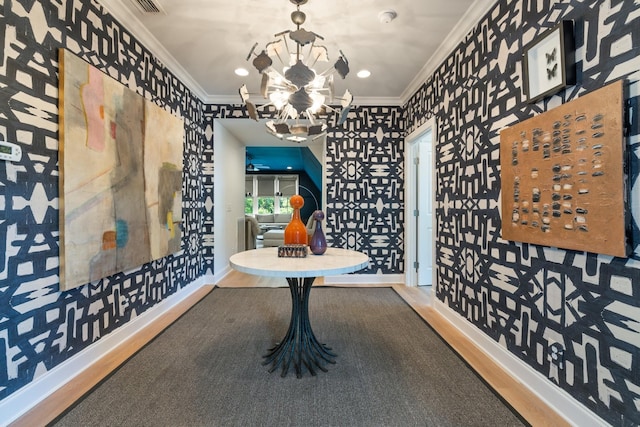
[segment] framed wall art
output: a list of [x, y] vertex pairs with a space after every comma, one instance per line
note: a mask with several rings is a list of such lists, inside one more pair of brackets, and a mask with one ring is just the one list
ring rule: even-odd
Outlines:
[[525, 48], [524, 57], [524, 92], [529, 102], [535, 102], [559, 91], [565, 87], [576, 83], [575, 54], [575, 45], [572, 21], [561, 21], [560, 23], [537, 38]]
[[625, 179], [625, 146], [623, 136], [623, 82], [617, 82], [501, 131], [500, 136], [500, 151], [502, 206], [502, 239], [625, 257], [629, 247], [626, 236], [627, 214], [627, 201]]
[[60, 159], [60, 289], [67, 290], [130, 269], [179, 251], [181, 247], [182, 181], [184, 122], [64, 49], [60, 53]]

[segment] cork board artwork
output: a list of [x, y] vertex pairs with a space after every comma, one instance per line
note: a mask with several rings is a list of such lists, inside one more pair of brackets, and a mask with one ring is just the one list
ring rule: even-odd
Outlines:
[[627, 253], [627, 244], [625, 236], [626, 214], [623, 125], [623, 81], [619, 81], [501, 131], [500, 136], [500, 153], [502, 192], [502, 238], [509, 240], [624, 257]]

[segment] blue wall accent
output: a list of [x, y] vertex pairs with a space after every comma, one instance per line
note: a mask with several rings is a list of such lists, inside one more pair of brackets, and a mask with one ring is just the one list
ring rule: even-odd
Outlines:
[[308, 147], [279, 147], [257, 146], [246, 146], [247, 159], [246, 164], [252, 163], [257, 166], [262, 165], [264, 167], [259, 167], [256, 173], [269, 174], [275, 171], [289, 173], [303, 172], [312, 180], [315, 187], [320, 188], [322, 184], [322, 165]]

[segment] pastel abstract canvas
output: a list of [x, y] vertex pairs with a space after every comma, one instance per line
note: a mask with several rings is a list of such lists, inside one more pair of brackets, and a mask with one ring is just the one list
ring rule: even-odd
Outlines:
[[66, 50], [60, 50], [60, 179], [61, 183], [60, 252], [60, 284], [62, 291], [130, 269], [180, 250], [181, 232], [182, 154], [184, 135], [184, 121], [170, 114]]

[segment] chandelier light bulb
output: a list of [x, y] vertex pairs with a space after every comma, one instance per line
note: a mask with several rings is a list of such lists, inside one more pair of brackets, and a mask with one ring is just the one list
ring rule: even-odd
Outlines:
[[318, 75], [316, 73], [316, 76], [309, 86], [310, 88], [315, 89], [321, 89], [324, 87], [326, 79], [324, 76]]
[[294, 120], [298, 119], [299, 116], [297, 111], [294, 107], [289, 104], [286, 105], [286, 110], [287, 114], [290, 118]]
[[304, 57], [302, 54], [296, 53], [291, 53], [290, 56], [289, 65], [291, 66], [295, 65], [298, 61], [304, 61]]
[[310, 109], [313, 114], [317, 113], [321, 108], [325, 101], [325, 96], [319, 93], [314, 91], [315, 92], [310, 93], [310, 96], [313, 101], [313, 103]]
[[[283, 75], [277, 74], [273, 77], [274, 84], [278, 86], [283, 84], [284, 80], [282, 76]], [[284, 74], [288, 68], [289, 67], [285, 67], [285, 68], [283, 71]]]
[[276, 109], [281, 110], [288, 103], [288, 99], [290, 94], [284, 91], [274, 91], [276, 92], [272, 92], [269, 96], [270, 101], [272, 102]]

